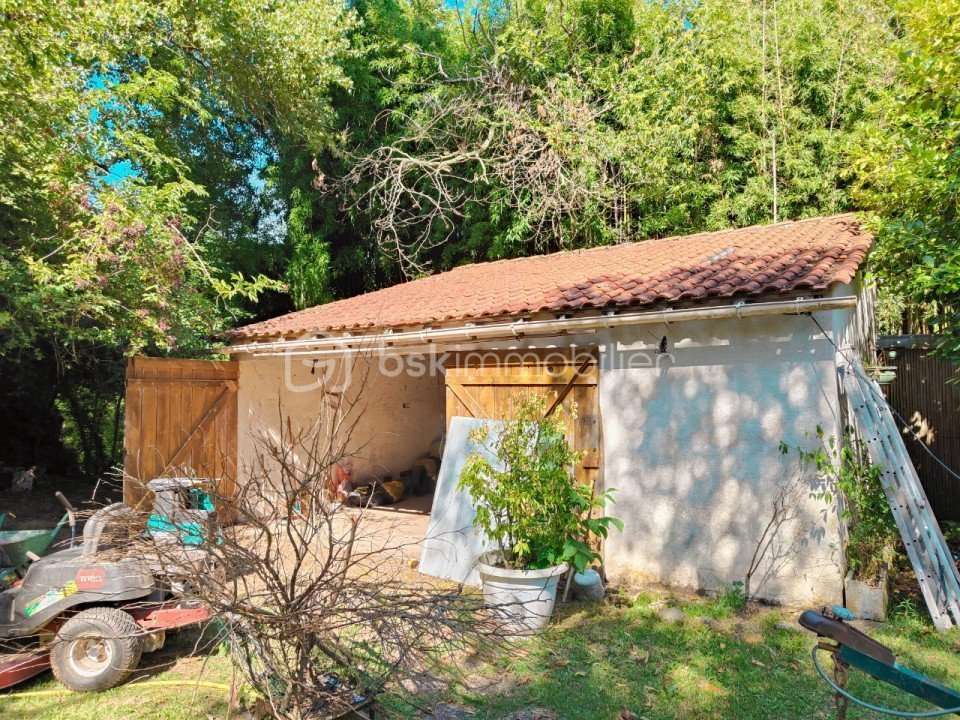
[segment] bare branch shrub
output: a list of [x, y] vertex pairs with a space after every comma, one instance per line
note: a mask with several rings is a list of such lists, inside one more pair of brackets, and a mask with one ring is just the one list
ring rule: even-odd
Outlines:
[[785, 477], [777, 486], [764, 527], [754, 547], [744, 580], [744, 599], [751, 600], [756, 592], [769, 581], [779, 576], [807, 540], [807, 534], [813, 526], [812, 521], [805, 522], [803, 516], [804, 500], [812, 495], [805, 466], [803, 462], [797, 471]]
[[260, 698], [261, 709], [271, 717], [295, 720], [335, 717], [352, 710], [362, 710], [368, 701], [389, 690], [401, 677], [428, 669], [436, 652], [480, 647], [499, 634], [495, 623], [482, 609], [482, 599], [458, 587], [428, 582], [413, 573], [399, 558], [413, 540], [396, 537], [381, 521], [369, 524], [370, 511], [342, 506], [330, 496], [330, 478], [335, 466], [356, 453], [354, 435], [363, 414], [358, 398], [347, 402], [345, 394], [325, 393], [326, 401], [317, 403], [315, 421], [308, 427], [300, 427], [279, 407], [275, 428], [256, 437], [253, 459], [242, 471], [235, 496], [224, 497], [211, 487], [218, 508], [227, 508], [238, 523], [221, 529], [197, 552], [155, 536], [141, 540], [143, 555], [154, 557], [171, 585], [209, 606], [215, 613], [238, 670]]
[[[754, 548], [744, 577], [743, 592], [745, 599], [751, 600], [756, 592], [772, 579], [779, 577], [808, 541], [810, 534], [817, 524], [803, 512], [807, 498], [824, 499], [829, 495], [829, 483], [811, 462], [807, 454], [801, 453], [796, 468], [784, 476], [777, 485], [765, 524]], [[782, 458], [786, 459], [791, 448], [781, 441], [779, 449]]]

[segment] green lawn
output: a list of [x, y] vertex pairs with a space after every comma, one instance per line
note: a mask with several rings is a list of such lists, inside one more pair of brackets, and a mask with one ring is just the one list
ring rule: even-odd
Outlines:
[[[460, 671], [468, 687], [456, 689], [449, 664], [444, 676], [450, 688], [431, 696], [421, 694], [411, 700], [421, 708], [439, 700], [475, 709], [477, 718], [496, 719], [514, 710], [536, 706], [554, 709], [565, 720], [614, 720], [624, 708], [644, 718], [677, 718], [782, 719], [832, 717], [831, 697], [810, 666], [811, 635], [777, 628], [777, 623], [791, 616], [775, 610], [762, 610], [741, 618], [717, 601], [694, 599], [679, 603], [689, 619], [677, 625], [662, 622], [656, 615], [666, 596], [643, 594], [618, 605], [570, 605], [560, 609], [554, 625], [542, 636], [500, 652], [485, 661], [465, 660]], [[0, 717], [30, 720], [117, 720], [128, 718], [175, 720], [225, 716], [226, 692], [214, 689], [130, 684], [99, 695], [79, 695], [62, 692], [48, 676], [18, 688], [21, 692], [54, 691], [53, 696], [0, 695]], [[912, 612], [901, 612], [874, 636], [892, 647], [904, 663], [960, 688], [960, 633], [938, 634]], [[229, 683], [230, 667], [225, 656], [195, 657], [170, 664], [177, 653], [190, 649], [190, 638], [183, 637], [159, 656], [147, 656], [144, 662], [160, 662], [141, 682], [197, 679]], [[871, 682], [856, 677], [851, 687], [869, 698], [906, 707], [921, 707]], [[400, 717], [420, 717], [397, 696], [387, 703]], [[876, 717], [869, 713], [851, 709], [850, 718]], [[701, 621], [711, 617], [712, 627]]]
[[[557, 621], [545, 635], [473, 672], [487, 676], [494, 685], [485, 689], [450, 693], [443, 699], [476, 709], [478, 718], [496, 719], [514, 710], [536, 706], [553, 709], [564, 720], [614, 720], [625, 708], [642, 718], [717, 718], [762, 720], [833, 717], [830, 692], [814, 673], [809, 655], [814, 640], [810, 633], [778, 629], [777, 624], [796, 615], [768, 609], [740, 618], [717, 601], [695, 600], [681, 604], [689, 619], [681, 625], [664, 624], [655, 613], [663, 598], [643, 594], [622, 607], [572, 605], [560, 610]], [[960, 632], [940, 635], [909, 610], [872, 634], [895, 650], [903, 663], [960, 689]], [[851, 680], [851, 687], [867, 698], [901, 707], [923, 707], [862, 677]], [[851, 709], [849, 718], [878, 717], [870, 713]], [[702, 617], [714, 618], [714, 628], [703, 624]]]
[[47, 673], [17, 687], [0, 693], [0, 718], [7, 720], [121, 720], [129, 719], [160, 720], [205, 720], [209, 717], [225, 718], [229, 693], [225, 690], [198, 686], [197, 681], [229, 685], [232, 673], [230, 662], [227, 655], [191, 656], [197, 638], [194, 633], [183, 633], [169, 638], [165, 648], [159, 652], [145, 655], [134, 678], [124, 685], [101, 693], [72, 693], [65, 690]]

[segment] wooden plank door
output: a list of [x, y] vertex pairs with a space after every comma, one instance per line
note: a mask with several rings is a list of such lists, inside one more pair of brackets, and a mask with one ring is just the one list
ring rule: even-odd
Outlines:
[[448, 428], [452, 417], [459, 416], [505, 419], [509, 417], [516, 402], [522, 395], [531, 393], [544, 396], [550, 409], [559, 404], [569, 409], [576, 404], [576, 418], [567, 415], [567, 436], [575, 450], [583, 452], [583, 459], [576, 472], [577, 480], [594, 485], [598, 479], [601, 466], [601, 430], [598, 385], [598, 366], [595, 354], [553, 352], [489, 352], [456, 356], [446, 365], [446, 419]]
[[134, 508], [142, 503], [147, 482], [157, 477], [188, 476], [214, 480], [222, 496], [231, 497], [235, 490], [237, 467], [237, 388], [238, 366], [235, 361], [213, 361], [134, 357], [128, 363], [126, 377], [124, 456], [124, 501]]

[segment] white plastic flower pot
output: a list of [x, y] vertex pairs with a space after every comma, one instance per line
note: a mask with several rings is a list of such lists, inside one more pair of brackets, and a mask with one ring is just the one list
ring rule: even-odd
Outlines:
[[519, 636], [533, 634], [543, 629], [548, 623], [554, 608], [559, 578], [568, 570], [567, 563], [543, 569], [529, 570], [507, 569], [496, 565], [496, 556], [486, 555], [481, 557], [478, 567], [485, 602], [502, 624], [503, 631], [508, 635]]

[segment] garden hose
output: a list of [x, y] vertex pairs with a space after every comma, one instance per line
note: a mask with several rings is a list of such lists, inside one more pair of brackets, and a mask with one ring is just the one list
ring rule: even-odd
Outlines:
[[911, 711], [903, 711], [876, 705], [858, 698], [834, 682], [818, 662], [817, 651], [825, 649], [818, 646], [814, 646], [811, 654], [814, 667], [822, 679], [837, 693], [848, 700], [868, 710], [893, 717], [914, 719], [935, 718], [947, 715], [960, 713], [960, 706], [952, 708], [921, 712]]
[[[204, 681], [187, 681], [160, 680], [140, 683], [130, 683], [123, 687], [164, 687], [181, 686], [198, 687], [228, 691], [230, 690], [230, 685], [219, 683]], [[32, 697], [47, 697], [60, 696], [66, 694], [70, 694], [70, 691], [64, 689], [56, 690], [46, 690], [28, 691], [4, 695], [0, 695], [0, 701], [7, 699], [14, 699]]]

